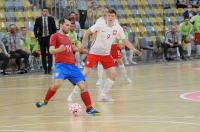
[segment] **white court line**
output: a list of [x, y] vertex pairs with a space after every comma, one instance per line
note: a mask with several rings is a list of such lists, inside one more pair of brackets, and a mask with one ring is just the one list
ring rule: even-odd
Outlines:
[[[134, 120], [125, 120], [127, 121], [123, 120], [105, 120], [97, 121], [91, 120], [93, 121], [79, 121], [75, 122], [77, 121], [73, 122], [77, 124], [78, 123], [122, 123], [128, 125], [125, 123], [151, 123], [166, 124], [178, 124], [187, 125], [200, 126], [200, 123], [185, 122], [179, 121], [170, 121], [172, 120], [164, 121], [160, 120], [162, 121], [155, 120], [157, 121], [150, 121], [146, 120], [142, 121]], [[14, 127], [16, 129], [15, 127], [20, 127], [31, 126], [46, 125], [55, 124], [53, 125], [58, 124], [67, 124], [65, 123], [71, 124], [71, 122], [69, 121], [62, 122], [62, 121], [60, 122], [56, 122], [42, 123], [38, 123], [24, 124], [18, 125], [0, 126], [0, 128], [12, 128]]]
[[[105, 115], [101, 116], [95, 116], [96, 118], [100, 117], [103, 118], [101, 117], [108, 118], [147, 118], [151, 119], [149, 118], [158, 119], [195, 119], [195, 118], [199, 119], [200, 118], [190, 115], [192, 116], [176, 116], [178, 117], [174, 116], [150, 116], [152, 115], [147, 116], [135, 115], [126, 116], [112, 115]], [[6, 119], [4, 118], [60, 118], [65, 117], [63, 118], [69, 117], [73, 117], [70, 115], [59, 115], [55, 116], [49, 115], [41, 115], [37, 116], [27, 115], [18, 115], [14, 116], [1, 116], [0, 119], [2, 118]], [[87, 115], [83, 116], [85, 115], [80, 115], [83, 117], [88, 117]]]

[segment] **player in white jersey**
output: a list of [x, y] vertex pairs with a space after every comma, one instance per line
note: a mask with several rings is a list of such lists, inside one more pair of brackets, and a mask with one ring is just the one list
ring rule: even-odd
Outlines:
[[114, 58], [110, 55], [111, 46], [116, 39], [121, 39], [123, 44], [125, 44], [129, 49], [134, 50], [136, 54], [141, 55], [141, 52], [134, 48], [132, 44], [126, 38], [123, 30], [121, 26], [120, 25], [115, 23], [116, 15], [116, 14], [115, 10], [112, 10], [112, 9], [108, 11], [106, 22], [97, 23], [88, 29], [85, 33], [83, 37], [82, 44], [82, 48], [85, 46], [88, 39], [90, 35], [96, 33], [96, 37], [93, 41], [88, 55], [86, 61], [83, 73], [86, 77], [88, 76], [95, 64], [96, 65], [100, 61], [102, 65], [106, 72], [108, 78], [105, 82], [100, 94], [100, 100], [103, 101], [111, 101], [112, 99], [107, 95], [113, 84], [116, 79], [117, 75], [115, 68]]
[[[118, 49], [118, 45], [117, 43], [113, 43], [111, 50], [111, 54], [115, 61], [117, 61], [117, 62], [119, 65], [120, 72], [123, 78], [127, 80], [128, 83], [132, 83], [132, 80], [130, 79], [129, 78], [126, 71], [125, 66], [122, 60], [122, 56], [121, 55], [119, 47]], [[98, 79], [96, 85], [101, 85], [103, 82], [103, 67], [101, 63], [98, 63], [97, 67], [98, 75]], [[106, 20], [106, 15], [108, 11], [108, 8], [104, 7], [101, 7], [100, 9], [102, 14], [101, 14], [102, 16], [101, 17], [97, 19], [96, 23], [103, 22], [107, 21]], [[115, 19], [115, 24], [118, 24], [119, 26], [119, 23], [117, 19]]]

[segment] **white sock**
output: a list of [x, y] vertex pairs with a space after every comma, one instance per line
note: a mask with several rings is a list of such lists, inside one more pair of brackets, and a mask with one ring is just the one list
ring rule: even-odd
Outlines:
[[79, 87], [76, 85], [73, 90], [70, 94], [69, 96], [71, 96], [71, 97], [75, 95], [79, 92]]
[[112, 87], [114, 82], [114, 81], [108, 78], [105, 82], [104, 85], [104, 86], [101, 92], [100, 96], [106, 95]]
[[191, 43], [188, 43], [187, 48], [188, 57], [192, 56], [191, 55]]
[[127, 64], [128, 62], [127, 58], [126, 51], [125, 49], [121, 49], [121, 52], [124, 63]]
[[177, 57], [180, 58], [179, 48], [176, 48], [177, 53]]
[[98, 77], [99, 81], [102, 81], [103, 79], [103, 67], [101, 63], [98, 63], [97, 69], [98, 71]]
[[120, 65], [119, 66], [119, 67], [121, 75], [122, 76], [126, 78], [127, 78], [127, 74], [124, 64]]
[[131, 63], [133, 60], [133, 54], [134, 54], [133, 50], [129, 50], [129, 54], [128, 58]]

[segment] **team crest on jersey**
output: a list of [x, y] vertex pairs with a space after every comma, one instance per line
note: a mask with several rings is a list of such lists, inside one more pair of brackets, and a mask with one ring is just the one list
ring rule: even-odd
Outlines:
[[113, 30], [113, 35], [116, 35], [117, 34], [117, 30]]
[[59, 73], [55, 73], [54, 76], [57, 77], [59, 76]]

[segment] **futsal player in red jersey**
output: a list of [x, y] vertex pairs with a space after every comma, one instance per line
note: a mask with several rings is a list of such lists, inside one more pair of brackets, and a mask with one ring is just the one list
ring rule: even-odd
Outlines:
[[78, 67], [75, 66], [75, 63], [73, 51], [73, 47], [70, 39], [66, 34], [70, 29], [70, 25], [71, 25], [70, 21], [66, 19], [60, 19], [59, 24], [60, 30], [56, 33], [51, 36], [50, 41], [50, 53], [54, 55], [55, 57], [54, 76], [55, 81], [53, 85], [49, 88], [43, 101], [36, 102], [36, 106], [39, 108], [47, 104], [48, 104], [49, 100], [54, 96], [56, 92], [62, 85], [64, 80], [68, 79], [73, 85], [77, 85], [80, 88], [81, 92], [81, 97], [87, 109], [86, 112], [88, 114], [94, 115], [100, 112], [97, 111], [97, 110], [92, 107], [92, 105], [89, 93], [87, 89], [87, 84], [84, 76]]

